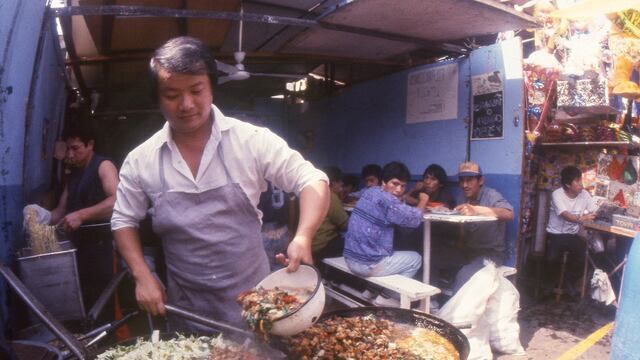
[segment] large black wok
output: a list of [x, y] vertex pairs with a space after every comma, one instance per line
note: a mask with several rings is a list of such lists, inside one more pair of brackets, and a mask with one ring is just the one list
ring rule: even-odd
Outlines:
[[[465, 335], [458, 329], [449, 323], [437, 317], [425, 313], [407, 309], [378, 307], [361, 307], [334, 311], [323, 314], [318, 321], [329, 318], [333, 316], [344, 317], [351, 317], [373, 315], [378, 318], [385, 319], [400, 324], [404, 324], [427, 329], [434, 331], [445, 338], [454, 346], [458, 352], [460, 360], [466, 360], [469, 354], [469, 344]], [[221, 331], [224, 337], [235, 341], [241, 344], [247, 337], [252, 341], [252, 345], [260, 348], [260, 354], [266, 358], [271, 359], [282, 359], [285, 354], [291, 354], [285, 338], [274, 336], [270, 338], [269, 342], [273, 349], [267, 346], [251, 336], [245, 336], [245, 332], [241, 330], [237, 331], [230, 328], [225, 331]], [[130, 339], [119, 343], [116, 345], [134, 345], [137, 339]], [[164, 334], [160, 337], [164, 339], [169, 339], [177, 335], [174, 334]], [[191, 319], [200, 322], [204, 324], [203, 319], [192, 318]], [[108, 347], [100, 350], [96, 354], [106, 351]], [[178, 309], [178, 311], [184, 311], [183, 315], [190, 316], [183, 310]], [[211, 323], [207, 325], [214, 326], [217, 324]], [[288, 358], [295, 359], [291, 355]]]
[[[466, 360], [470, 350], [468, 341], [465, 335], [458, 329], [451, 324], [437, 317], [421, 312], [407, 309], [378, 307], [361, 307], [359, 308], [354, 308], [338, 310], [326, 313], [322, 315], [318, 322], [333, 316], [344, 317], [342, 318], [361, 316], [373, 315], [378, 318], [385, 319], [400, 324], [404, 324], [427, 329], [434, 331], [449, 341], [455, 348], [458, 351], [460, 360]], [[288, 354], [290, 353], [285, 339], [275, 337], [271, 341], [272, 345], [277, 348]]]

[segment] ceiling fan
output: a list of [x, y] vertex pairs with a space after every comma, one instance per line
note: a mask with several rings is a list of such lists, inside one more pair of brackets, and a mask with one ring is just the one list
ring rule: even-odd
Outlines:
[[237, 64], [233, 65], [216, 60], [218, 70], [228, 75], [218, 77], [218, 84], [222, 84], [231, 81], [245, 80], [252, 76], [276, 77], [297, 80], [304, 78], [307, 74], [289, 74], [267, 73], [262, 73], [250, 72], [246, 70], [243, 62], [245, 58], [246, 54], [242, 49], [243, 27], [243, 22], [242, 18], [243, 14], [243, 5], [241, 0], [240, 3], [240, 15], [239, 28], [238, 51], [234, 52], [234, 58]]

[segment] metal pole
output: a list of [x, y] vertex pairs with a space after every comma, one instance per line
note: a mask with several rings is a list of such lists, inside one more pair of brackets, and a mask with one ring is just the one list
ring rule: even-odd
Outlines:
[[246, 336], [252, 338], [256, 335], [249, 331], [241, 329], [231, 325], [224, 323], [219, 322], [209, 318], [199, 315], [178, 307], [169, 304], [165, 304], [165, 309], [167, 312], [198, 323], [204, 325], [217, 329], [222, 330], [229, 331]]
[[50, 330], [68, 347], [71, 352], [81, 360], [88, 359], [89, 355], [86, 349], [82, 345], [59, 321], [54, 318], [26, 287], [16, 276], [6, 264], [0, 261], [0, 272], [7, 282], [35, 314], [39, 318], [42, 320], [45, 325]]
[[121, 269], [110, 281], [105, 288], [90, 310], [88, 314], [88, 319], [91, 323], [95, 322], [107, 303], [110, 299], [124, 277], [128, 273], [128, 269]]

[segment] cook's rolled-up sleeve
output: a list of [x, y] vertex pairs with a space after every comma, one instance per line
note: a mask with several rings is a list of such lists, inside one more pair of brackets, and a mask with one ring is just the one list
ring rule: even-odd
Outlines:
[[304, 159], [300, 153], [290, 148], [284, 140], [264, 127], [257, 135], [257, 139], [256, 144], [258, 144], [256, 156], [260, 160], [258, 165], [264, 177], [286, 192], [292, 192], [298, 195], [305, 187], [314, 182], [319, 181], [329, 182], [328, 177], [321, 171], [315, 168], [312, 163]]
[[111, 221], [111, 226], [112, 230], [128, 227], [138, 228], [138, 224], [146, 215], [147, 210], [149, 206], [149, 199], [141, 187], [139, 179], [139, 170], [135, 165], [135, 160], [128, 156], [123, 163], [120, 173], [120, 182], [117, 189], [116, 200]]

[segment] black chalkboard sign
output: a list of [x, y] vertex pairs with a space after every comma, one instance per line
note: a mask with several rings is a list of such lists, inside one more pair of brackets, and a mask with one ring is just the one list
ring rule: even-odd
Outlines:
[[473, 95], [473, 114], [471, 134], [471, 139], [482, 139], [503, 138], [503, 91]]

